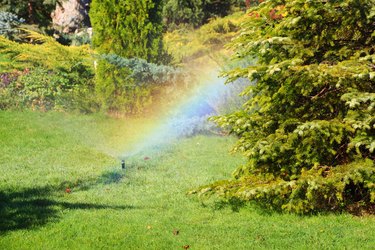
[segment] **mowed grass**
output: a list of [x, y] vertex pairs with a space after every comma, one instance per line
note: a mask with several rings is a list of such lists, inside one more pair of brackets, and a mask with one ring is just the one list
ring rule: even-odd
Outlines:
[[129, 150], [140, 140], [147, 140], [147, 135], [153, 128], [153, 123], [145, 119], [113, 119], [100, 116], [82, 116], [57, 113], [0, 112], [0, 249], [181, 249], [188, 246], [192, 249], [375, 249], [375, 217], [356, 217], [346, 214], [333, 214], [313, 216], [301, 216], [286, 214], [268, 213], [250, 205], [234, 211], [229, 207], [220, 208], [211, 202], [204, 202], [185, 194], [190, 190], [218, 179], [228, 178], [235, 167], [244, 162], [240, 156], [227, 154], [233, 142], [234, 138], [200, 136], [186, 139], [127, 158], [127, 169], [122, 172], [118, 156]]

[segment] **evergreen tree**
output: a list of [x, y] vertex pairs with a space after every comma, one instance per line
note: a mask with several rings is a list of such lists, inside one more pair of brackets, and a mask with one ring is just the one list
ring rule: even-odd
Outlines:
[[201, 190], [202, 193], [218, 193], [229, 199], [256, 200], [270, 206], [300, 213], [324, 209], [344, 209], [356, 204], [368, 205], [375, 203], [375, 14], [374, 0], [318, 0], [314, 1], [296, 0], [268, 0], [250, 10], [241, 34], [233, 44], [238, 58], [257, 58], [256, 65], [231, 71], [226, 75], [232, 80], [243, 77], [257, 82], [242, 93], [250, 98], [243, 109], [231, 115], [215, 118], [216, 122], [240, 138], [234, 150], [243, 152], [248, 160], [247, 164], [238, 168], [234, 174], [236, 179], [213, 184]]
[[162, 33], [161, 0], [122, 0], [118, 1], [112, 0], [93, 0], [90, 7], [90, 17], [94, 33], [93, 38], [93, 45], [100, 53], [112, 53], [127, 58], [131, 58], [135, 57], [145, 59], [150, 62], [158, 62], [162, 53]]
[[[124, 58], [139, 58], [147, 60], [149, 62], [162, 62], [163, 58], [162, 33], [162, 18], [161, 13], [162, 7], [161, 0], [93, 0], [90, 7], [90, 17], [93, 29], [93, 45], [99, 53], [106, 54], [115, 54]], [[113, 112], [129, 112], [133, 113], [142, 110], [142, 105], [150, 101], [150, 90], [145, 87], [137, 86], [131, 76], [131, 70], [126, 67], [121, 67], [109, 63], [103, 59], [99, 61], [96, 71], [96, 89], [98, 96], [101, 100], [103, 109]]]

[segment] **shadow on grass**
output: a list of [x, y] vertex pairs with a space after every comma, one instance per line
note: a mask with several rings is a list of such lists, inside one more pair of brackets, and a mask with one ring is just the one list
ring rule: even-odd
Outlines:
[[61, 183], [60, 184], [58, 188], [60, 190], [67, 188], [73, 188], [77, 191], [85, 191], [90, 189], [99, 185], [108, 185], [121, 183], [119, 182], [126, 177], [126, 171], [120, 170], [109, 170], [104, 172], [99, 176], [94, 178], [88, 178], [80, 179], [73, 181], [65, 181]]
[[108, 172], [104, 172], [99, 178], [96, 183], [98, 184], [102, 184], [107, 185], [115, 183], [119, 183], [121, 180], [125, 175], [125, 171], [106, 171]]
[[228, 209], [228, 208], [232, 210], [232, 212], [240, 212], [241, 209], [250, 209], [251, 211], [263, 216], [268, 216], [276, 214], [283, 214], [283, 210], [276, 208], [278, 207], [273, 207], [268, 204], [264, 204], [254, 201], [244, 201], [238, 198], [234, 197], [233, 197], [229, 199], [220, 199], [214, 198], [206, 199], [204, 203], [201, 199], [201, 205], [204, 207], [208, 207], [212, 209], [213, 210], [219, 210]]
[[28, 189], [18, 191], [0, 191], [0, 234], [15, 230], [33, 228], [45, 225], [47, 223], [55, 221], [59, 219], [59, 211], [67, 209], [73, 210], [78, 209], [86, 210], [91, 209], [95, 210], [102, 209], [117, 209], [121, 210], [128, 209], [134, 209], [134, 206], [114, 206], [97, 204], [83, 203], [72, 203], [55, 200], [52, 198], [53, 194], [57, 192], [54, 188], [48, 187]]

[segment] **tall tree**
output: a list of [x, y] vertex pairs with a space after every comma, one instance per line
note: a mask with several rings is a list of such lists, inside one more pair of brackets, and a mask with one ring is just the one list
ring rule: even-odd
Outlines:
[[93, 45], [99, 52], [106, 53], [112, 53], [129, 58], [135, 57], [145, 59], [152, 63], [158, 61], [162, 51], [162, 20], [161, 11], [162, 9], [161, 0], [93, 0], [90, 7], [90, 18], [94, 32], [93, 39]]
[[235, 173], [235, 179], [214, 184], [202, 190], [209, 193], [216, 192], [223, 195], [229, 199], [256, 200], [271, 206], [300, 213], [309, 212], [314, 210], [347, 208], [355, 204], [375, 204], [375, 29], [374, 0], [318, 0], [314, 1], [296, 0], [266, 0], [260, 6], [250, 9], [247, 20], [240, 35], [233, 45], [238, 58], [256, 58], [256, 65], [244, 68], [240, 68], [228, 73], [229, 80], [244, 77], [256, 81], [256, 85], [247, 89], [243, 94], [249, 96], [249, 101], [242, 110], [230, 115], [216, 118], [217, 122], [239, 137], [239, 141], [235, 149], [244, 153], [248, 160], [247, 164], [237, 169]]
[[[162, 31], [162, 0], [93, 0], [90, 7], [90, 17], [93, 29], [93, 45], [99, 53], [106, 54], [114, 54], [126, 58], [139, 58], [147, 60], [149, 62], [159, 62], [163, 61]], [[142, 105], [147, 102], [149, 90], [141, 86], [137, 86], [130, 77], [131, 73], [129, 69], [125, 67], [119, 67], [109, 63], [104, 60], [100, 60], [96, 72], [96, 89], [98, 96], [101, 100], [104, 109], [108, 111], [119, 112], [137, 112], [134, 110], [140, 110]]]

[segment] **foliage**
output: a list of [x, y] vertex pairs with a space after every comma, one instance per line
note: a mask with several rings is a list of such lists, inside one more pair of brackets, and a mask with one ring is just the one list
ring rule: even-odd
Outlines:
[[245, 88], [246, 88], [250, 85], [253, 85], [245, 78], [240, 78], [233, 82], [229, 85], [226, 85], [226, 91], [220, 96], [218, 97], [221, 99], [214, 102], [218, 104], [214, 105], [218, 115], [224, 115], [232, 113], [239, 109], [241, 109], [246, 102], [247, 102], [247, 98], [241, 95], [241, 94]]
[[117, 55], [109, 54], [103, 54], [100, 58], [104, 59], [111, 64], [116, 66], [120, 68], [125, 68], [129, 69], [131, 73], [128, 77], [134, 79], [137, 85], [156, 84], [163, 84], [173, 82], [182, 81], [185, 74], [181, 69], [170, 66], [163, 65], [159, 65], [152, 63], [148, 63], [146, 60], [137, 58], [124, 58]]
[[56, 5], [61, 1], [57, 0], [45, 0], [41, 1], [37, 0], [0, 0], [0, 11], [5, 11], [13, 13], [25, 20], [27, 24], [36, 24], [44, 27], [48, 26], [51, 22], [51, 12], [55, 9]]
[[21, 103], [16, 103], [17, 107], [19, 105], [29, 106], [33, 109], [37, 109], [48, 110], [52, 109], [55, 105], [61, 105], [61, 98], [63, 94], [66, 90], [71, 89], [69, 81], [65, 78], [61, 76], [61, 74], [50, 72], [40, 68], [37, 68], [31, 72], [28, 72], [22, 75], [7, 88], [14, 90], [14, 96], [17, 96]]
[[155, 102], [156, 95], [160, 95], [162, 91], [167, 91], [167, 86], [176, 85], [185, 85], [188, 76], [180, 69], [171, 66], [159, 65], [152, 63], [148, 63], [145, 59], [133, 58], [129, 59], [112, 54], [103, 54], [98, 57], [102, 61], [97, 68], [97, 72], [105, 76], [101, 85], [97, 85], [97, 91], [101, 93], [102, 101], [105, 108], [112, 112], [122, 112], [136, 114], [150, 109], [151, 105]]
[[196, 28], [209, 21], [209, 19], [217, 17], [223, 17], [228, 15], [231, 11], [231, 7], [240, 5], [240, 1], [232, 0], [186, 0], [166, 0], [163, 9], [163, 15], [166, 25], [169, 30], [173, 30], [182, 25], [183, 24], [191, 25]]
[[81, 82], [72, 80], [72, 77], [65, 73], [59, 71], [55, 72], [41, 68], [35, 68], [31, 70], [26, 69], [22, 72], [16, 72], [9, 74], [3, 74], [3, 85], [0, 89], [0, 94], [1, 98], [0, 105], [0, 109], [20, 109], [29, 108], [33, 110], [40, 110], [44, 111], [49, 110], [79, 110], [82, 112], [91, 112], [97, 109], [95, 100], [89, 97], [91, 96], [93, 91], [93, 86], [89, 84], [82, 84]]
[[355, 202], [367, 205], [375, 203], [374, 167], [375, 153], [375, 122], [374, 107], [375, 65], [374, 30], [375, 24], [374, 5], [372, 0], [339, 0], [335, 1], [269, 0], [250, 10], [240, 35], [233, 44], [238, 58], [252, 57], [258, 59], [256, 65], [235, 69], [227, 74], [230, 80], [245, 77], [258, 82], [255, 86], [251, 86], [242, 93], [250, 98], [244, 108], [230, 115], [214, 118], [217, 123], [239, 137], [235, 150], [243, 152], [249, 162], [235, 171], [235, 180], [216, 183], [204, 190], [203, 193], [217, 192], [229, 199], [235, 197], [245, 200], [257, 200], [288, 211], [303, 213], [319, 210], [346, 208]]
[[13, 14], [8, 12], [0, 11], [0, 35], [1, 35], [9, 39], [14, 37], [14, 34], [19, 32], [18, 31], [16, 28], [20, 25], [20, 24], [24, 22], [24, 19], [20, 18]]
[[91, 2], [90, 11], [90, 16], [93, 29], [93, 46], [101, 53], [109, 53], [116, 54], [123, 57], [130, 58], [135, 57], [145, 59], [150, 62], [158, 62], [162, 53], [162, 40], [161, 7], [161, 1], [141, 0], [132, 1], [128, 0], [121, 0], [121, 1], [107, 0], [103, 1], [95, 0]]
[[[112, 54], [127, 58], [139, 58], [147, 60], [149, 62], [162, 62], [162, 59], [165, 55], [163, 51], [162, 38], [161, 1], [141, 0], [134, 1], [126, 0], [117, 1], [109, 0], [104, 1], [94, 0], [91, 5], [90, 14], [91, 21], [93, 28], [93, 45], [99, 53]], [[150, 89], [144, 86], [135, 86], [131, 78], [129, 69], [116, 67], [102, 58], [98, 63], [96, 74], [96, 90], [105, 110], [113, 112], [122, 111], [133, 113], [138, 112], [145, 106], [151, 102]]]
[[224, 45], [230, 41], [237, 33], [239, 29], [239, 25], [244, 17], [243, 13], [235, 13], [235, 14], [222, 18], [213, 19], [208, 23], [202, 26], [198, 29], [193, 30], [185, 27], [180, 28], [170, 32], [167, 32], [164, 37], [164, 42], [168, 51], [173, 57], [175, 64], [184, 63], [188, 63], [193, 60], [209, 55], [217, 54], [219, 51], [223, 52]]
[[170, 133], [167, 135], [172, 139], [180, 139], [186, 137], [191, 137], [199, 135], [219, 135], [222, 131], [212, 122], [208, 121], [208, 119], [212, 114], [208, 115], [202, 116], [194, 116], [190, 117], [182, 115], [175, 117], [169, 121], [169, 125]]
[[3, 72], [8, 70], [17, 69], [21, 69], [37, 67], [41, 67], [52, 70], [59, 70], [68, 73], [73, 73], [75, 72], [80, 75], [80, 78], [84, 78], [92, 76], [93, 72], [93, 64], [91, 56], [92, 52], [89, 46], [72, 46], [70, 47], [62, 45], [57, 42], [51, 37], [46, 36], [33, 31], [25, 31], [27, 34], [27, 38], [34, 42], [33, 44], [27, 43], [17, 43], [0, 36], [0, 53], [4, 55], [12, 61], [10, 62], [5, 62], [1, 65], [0, 65]]
[[180, 0], [167, 0], [164, 6], [163, 11], [163, 16], [165, 20], [167, 27], [171, 27], [173, 25], [177, 26], [183, 23], [190, 23], [195, 27], [200, 25], [203, 21], [204, 16], [202, 0], [190, 0], [186, 1]]
[[47, 110], [52, 108], [63, 109], [77, 109], [85, 112], [89, 112], [97, 109], [97, 105], [93, 95], [94, 88], [93, 83], [94, 72], [93, 61], [91, 55], [91, 49], [87, 46], [76, 47], [74, 46], [69, 47], [61, 45], [52, 38], [27, 30], [28, 36], [35, 44], [27, 44], [14, 42], [0, 36], [0, 53], [8, 59], [1, 62], [0, 66], [3, 72], [2, 77], [2, 88], [0, 94], [3, 99], [1, 106], [4, 108], [24, 105]]
[[152, 88], [149, 86], [136, 85], [133, 79], [129, 77], [131, 73], [129, 69], [115, 66], [103, 60], [102, 62], [98, 64], [96, 71], [96, 91], [103, 109], [113, 114], [115, 113], [130, 114], [137, 114], [145, 110], [152, 102], [152, 98], [151, 94]]
[[80, 32], [72, 34], [66, 33], [59, 33], [57, 39], [58, 42], [64, 45], [75, 46], [79, 46], [87, 44], [90, 44], [91, 46], [92, 40], [92, 36], [88, 30], [89, 29], [85, 29]]

